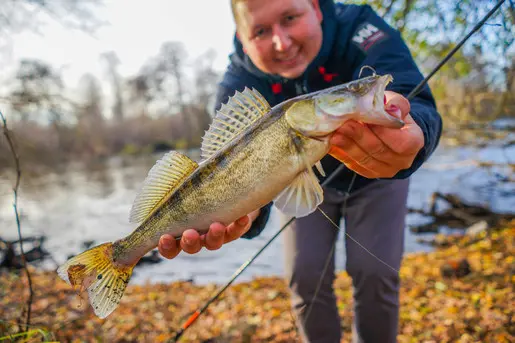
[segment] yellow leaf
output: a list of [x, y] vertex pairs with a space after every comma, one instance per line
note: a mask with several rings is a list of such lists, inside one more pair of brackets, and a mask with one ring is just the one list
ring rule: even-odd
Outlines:
[[447, 310], [448, 313], [455, 314], [457, 313], [459, 309], [458, 308], [453, 306], [454, 307], [449, 307]]

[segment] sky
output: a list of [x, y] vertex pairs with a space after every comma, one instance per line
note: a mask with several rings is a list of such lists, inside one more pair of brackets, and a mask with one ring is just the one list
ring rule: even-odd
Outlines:
[[[215, 69], [222, 71], [228, 63], [227, 55], [232, 51], [232, 42], [234, 30], [234, 24], [230, 9], [230, 0], [104, 0], [105, 4], [96, 13], [100, 19], [106, 21], [107, 25], [100, 28], [92, 35], [78, 30], [69, 29], [54, 21], [48, 21], [44, 27], [40, 27], [40, 35], [27, 31], [13, 36], [8, 50], [1, 55], [0, 81], [9, 79], [20, 58], [35, 58], [49, 62], [55, 67], [60, 69], [64, 81], [67, 87], [75, 87], [83, 74], [88, 72], [96, 75], [104, 84], [108, 81], [103, 71], [100, 54], [107, 51], [115, 51], [121, 62], [119, 72], [125, 77], [135, 75], [139, 69], [148, 59], [157, 54], [162, 43], [166, 41], [178, 41], [183, 42], [189, 55], [189, 61], [211, 48], [215, 50], [217, 55], [214, 65]], [[492, 32], [492, 26], [483, 28]], [[109, 93], [109, 87], [105, 87], [105, 92]], [[472, 40], [480, 38], [476, 35]]]
[[197, 0], [193, 1], [165, 0], [105, 0], [105, 4], [98, 12], [100, 19], [107, 21], [107, 25], [99, 29], [93, 35], [64, 27], [57, 22], [49, 21], [40, 30], [40, 34], [25, 32], [14, 35], [2, 63], [4, 72], [0, 71], [0, 78], [15, 67], [20, 58], [35, 58], [49, 62], [54, 66], [62, 69], [63, 80], [69, 86], [76, 86], [79, 79], [87, 71], [105, 80], [100, 57], [101, 53], [112, 50], [116, 52], [121, 62], [119, 72], [124, 76], [134, 75], [149, 58], [157, 54], [162, 43], [166, 41], [179, 41], [184, 43], [190, 60], [211, 48], [218, 54], [213, 67], [222, 71], [228, 62], [227, 56], [232, 50], [232, 41], [234, 30], [234, 24], [231, 14], [229, 0]]

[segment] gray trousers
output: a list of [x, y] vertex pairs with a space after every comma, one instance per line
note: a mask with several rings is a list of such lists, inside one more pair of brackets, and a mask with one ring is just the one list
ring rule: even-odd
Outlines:
[[[317, 210], [309, 216], [295, 220], [285, 233], [285, 251], [286, 275], [292, 295], [292, 306], [296, 316], [300, 334], [304, 342], [316, 343], [336, 343], [341, 341], [341, 325], [332, 284], [335, 278], [334, 254], [325, 275], [318, 295], [313, 303], [313, 297], [329, 253], [339, 233], [326, 217]], [[392, 267], [399, 270], [403, 252], [407, 195], [410, 181], [406, 180], [380, 180], [355, 192], [351, 192], [347, 204], [347, 213], [342, 213], [345, 193], [330, 189], [324, 189], [324, 202], [319, 206], [337, 225], [344, 217], [346, 232], [375, 255]], [[345, 236], [346, 260], [346, 270], [353, 280], [354, 316], [353, 332], [354, 342], [381, 343], [396, 342], [399, 312], [399, 274], [382, 263], [349, 238]], [[312, 309], [306, 321], [306, 314], [312, 302]]]

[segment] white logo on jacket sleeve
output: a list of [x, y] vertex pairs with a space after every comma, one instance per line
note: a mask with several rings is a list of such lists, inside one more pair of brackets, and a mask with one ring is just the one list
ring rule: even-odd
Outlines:
[[386, 33], [379, 29], [375, 26], [369, 23], [362, 23], [357, 29], [355, 34], [352, 38], [352, 41], [358, 45], [362, 50], [366, 52], [368, 50], [375, 44], [383, 40], [387, 37]]

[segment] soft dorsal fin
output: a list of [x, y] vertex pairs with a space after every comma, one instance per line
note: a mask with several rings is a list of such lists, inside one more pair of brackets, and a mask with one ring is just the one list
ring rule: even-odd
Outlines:
[[246, 87], [242, 93], [236, 91], [235, 95], [229, 99], [227, 103], [222, 105], [216, 114], [210, 127], [202, 138], [201, 155], [202, 160], [208, 159], [241, 132], [243, 131], [253, 123], [271, 110], [270, 106], [261, 94], [255, 89], [250, 90]]
[[176, 151], [171, 151], [163, 156], [150, 170], [147, 177], [144, 182], [141, 190], [134, 202], [130, 214], [129, 222], [133, 223], [140, 223], [145, 219], [169, 197], [177, 188], [198, 166], [196, 162]]

